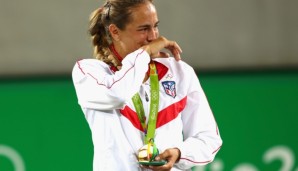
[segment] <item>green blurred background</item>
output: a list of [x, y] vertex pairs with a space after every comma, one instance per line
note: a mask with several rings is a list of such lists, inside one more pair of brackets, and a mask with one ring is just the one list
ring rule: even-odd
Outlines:
[[[197, 171], [208, 170], [266, 170], [270, 171], [287, 170], [292, 171], [297, 170], [298, 147], [297, 126], [298, 117], [297, 113], [298, 91], [298, 71], [273, 71], [271, 72], [252, 72], [198, 73], [202, 85], [207, 95], [220, 129], [224, 143], [214, 162], [204, 167], [193, 168]], [[89, 128], [79, 107], [72, 82], [70, 77], [50, 77], [46, 78], [7, 79], [0, 81], [0, 102], [1, 106], [0, 125], [0, 171], [14, 171], [17, 155], [12, 155], [14, 151], [21, 159], [26, 171], [81, 171], [92, 170], [92, 158], [93, 148]], [[287, 166], [289, 169], [280, 169]]]
[[[224, 143], [214, 162], [206, 166], [193, 168], [194, 171], [298, 171], [298, 125], [298, 21], [297, 0], [186, 0], [155, 0], [160, 22], [159, 26], [160, 34], [179, 43], [183, 50], [182, 58], [195, 69], [217, 120]], [[93, 148], [89, 128], [78, 104], [71, 78], [71, 70], [77, 60], [83, 58], [92, 58], [92, 47], [87, 31], [89, 14], [102, 4], [104, 0], [93, 0], [89, 1], [71, 0], [50, 1], [46, 0], [17, 0], [13, 1], [1, 1], [0, 8], [0, 153], [0, 171], [92, 171]]]

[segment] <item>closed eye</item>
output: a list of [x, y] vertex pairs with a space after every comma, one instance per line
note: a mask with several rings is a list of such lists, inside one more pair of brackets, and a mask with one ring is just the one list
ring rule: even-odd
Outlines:
[[[137, 31], [147, 31], [151, 28], [153, 27], [150, 25], [145, 24], [147, 25], [142, 25], [138, 27]], [[154, 29], [158, 28], [159, 22], [160, 21], [156, 22], [154, 26], [153, 25]]]
[[150, 28], [147, 27], [142, 28], [138, 29], [138, 31], [146, 31]]

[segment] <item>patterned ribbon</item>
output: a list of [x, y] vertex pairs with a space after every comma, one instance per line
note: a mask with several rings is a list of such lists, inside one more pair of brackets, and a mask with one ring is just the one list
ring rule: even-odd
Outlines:
[[157, 72], [154, 62], [151, 62], [149, 66], [150, 66], [150, 83], [151, 91], [150, 89], [151, 94], [150, 111], [148, 121], [148, 125], [146, 125], [146, 119], [143, 104], [140, 97], [139, 93], [136, 93], [132, 98], [133, 103], [137, 113], [139, 119], [145, 134], [144, 143], [150, 145], [148, 144], [154, 140], [158, 111], [159, 103], [159, 84]]

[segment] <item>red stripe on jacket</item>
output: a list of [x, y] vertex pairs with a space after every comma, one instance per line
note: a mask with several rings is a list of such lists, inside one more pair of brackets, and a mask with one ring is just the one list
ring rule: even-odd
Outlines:
[[[184, 98], [177, 102], [172, 104], [164, 109], [158, 112], [158, 117], [157, 119], [156, 128], [158, 128], [168, 123], [176, 118], [183, 109], [184, 109], [186, 105], [187, 97], [184, 97]], [[125, 108], [121, 110], [120, 109], [120, 113], [130, 121], [134, 127], [141, 131], [144, 131], [139, 120], [136, 112], [129, 107], [127, 106], [125, 106]]]

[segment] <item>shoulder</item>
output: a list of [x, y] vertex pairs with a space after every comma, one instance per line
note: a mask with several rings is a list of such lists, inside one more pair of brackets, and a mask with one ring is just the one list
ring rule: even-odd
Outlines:
[[[170, 58], [157, 58], [156, 61], [162, 63], [164, 65], [173, 72], [181, 73], [182, 75], [187, 74], [194, 73], [194, 71], [193, 67], [188, 64], [184, 61], [183, 60], [177, 61], [172, 57], [168, 57]], [[185, 74], [182, 74], [183, 73]]]
[[88, 75], [97, 75], [97, 74], [105, 72], [105, 73], [109, 73], [111, 72], [109, 66], [110, 65], [108, 65], [102, 61], [95, 59], [82, 59], [77, 61], [76, 60], [76, 64], [75, 62], [72, 72], [72, 76], [74, 80], [79, 79], [79, 80]]
[[73, 72], [77, 70], [79, 70], [84, 73], [89, 71], [98, 70], [109, 70], [109, 66], [105, 63], [102, 61], [95, 59], [83, 59], [76, 61], [76, 62], [73, 68]]
[[97, 67], [99, 66], [104, 67], [108, 67], [108, 65], [102, 61], [101, 61], [97, 59], [83, 59], [76, 61], [76, 62], [74, 67], [78, 67], [82, 66], [87, 67], [85, 66], [93, 67]]

